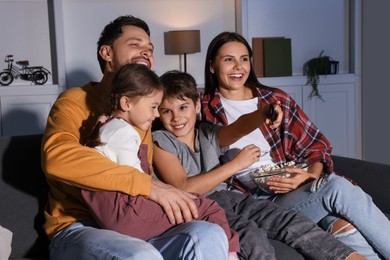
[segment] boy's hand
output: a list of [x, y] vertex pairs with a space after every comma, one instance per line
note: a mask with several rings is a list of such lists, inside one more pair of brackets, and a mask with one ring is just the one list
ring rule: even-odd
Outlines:
[[259, 161], [261, 152], [260, 153], [260, 148], [253, 144], [251, 144], [246, 146], [239, 152], [237, 154], [232, 160], [231, 163], [234, 163], [236, 166], [238, 171], [245, 169], [254, 163], [258, 161]]
[[278, 101], [276, 103], [269, 105], [269, 107], [266, 113], [267, 119], [266, 117], [265, 123], [270, 125], [271, 128], [274, 129], [278, 127], [281, 124], [283, 116], [283, 113], [280, 105], [281, 103], [282, 102]]
[[193, 199], [195, 196], [191, 195], [180, 190], [170, 185], [164, 183], [155, 179], [152, 179], [152, 183], [151, 192], [149, 199], [159, 204], [163, 209], [167, 215], [169, 220], [171, 224], [179, 224], [190, 221], [194, 219], [198, 218], [198, 212], [197, 207]]

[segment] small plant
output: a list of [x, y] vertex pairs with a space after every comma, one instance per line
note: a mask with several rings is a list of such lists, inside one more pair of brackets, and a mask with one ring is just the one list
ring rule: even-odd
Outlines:
[[312, 90], [309, 96], [309, 98], [317, 97], [323, 101], [324, 101], [318, 90], [318, 86], [320, 79], [319, 75], [336, 74], [338, 69], [338, 62], [333, 60], [331, 57], [323, 55], [324, 51], [321, 51], [318, 57], [309, 60], [304, 66], [304, 73], [307, 77], [306, 85], [312, 85]]

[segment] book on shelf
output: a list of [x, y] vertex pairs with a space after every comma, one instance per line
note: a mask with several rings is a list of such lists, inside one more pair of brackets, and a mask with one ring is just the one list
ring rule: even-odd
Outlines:
[[253, 66], [255, 73], [257, 77], [269, 77], [288, 76], [292, 76], [292, 68], [291, 45], [291, 39], [282, 37], [256, 37], [252, 39], [253, 61]]

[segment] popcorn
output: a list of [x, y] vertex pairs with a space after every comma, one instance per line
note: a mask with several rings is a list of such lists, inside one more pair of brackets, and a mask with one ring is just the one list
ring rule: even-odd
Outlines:
[[268, 187], [266, 184], [271, 177], [280, 177], [287, 178], [292, 177], [292, 174], [285, 171], [285, 168], [300, 168], [306, 170], [307, 170], [308, 166], [308, 164], [304, 162], [302, 163], [298, 163], [294, 161], [289, 161], [291, 162], [285, 162], [277, 165], [273, 164], [268, 164], [257, 168], [256, 170], [251, 172], [250, 175], [259, 188], [268, 193], [272, 193], [272, 192]]

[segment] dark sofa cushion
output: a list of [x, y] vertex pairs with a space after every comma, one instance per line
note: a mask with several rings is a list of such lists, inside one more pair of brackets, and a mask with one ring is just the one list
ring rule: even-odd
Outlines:
[[370, 195], [377, 206], [388, 216], [390, 216], [390, 196], [388, 190], [390, 186], [390, 165], [378, 163], [355, 159], [343, 157], [336, 156], [332, 156], [334, 162], [335, 168], [335, 172], [339, 173], [351, 179], [357, 183], [364, 191]]
[[4, 138], [0, 138], [0, 156], [1, 160], [0, 173], [1, 178], [0, 185], [0, 199], [1, 197], [0, 221], [1, 225], [13, 232], [13, 237], [11, 259], [24, 258], [48, 258], [48, 240], [42, 229], [43, 219], [43, 209], [47, 200], [48, 188], [44, 175], [41, 169], [40, 150], [42, 135], [35, 135], [31, 136], [25, 136]]

